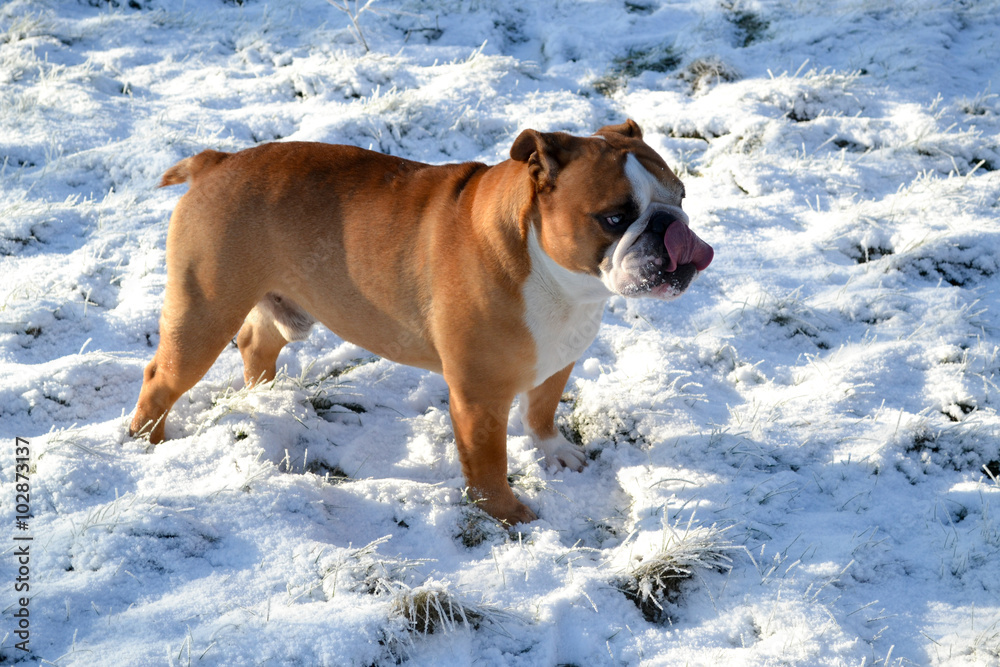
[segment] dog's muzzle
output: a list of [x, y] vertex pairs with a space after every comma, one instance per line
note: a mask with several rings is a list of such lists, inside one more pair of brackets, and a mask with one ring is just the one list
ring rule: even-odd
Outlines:
[[697, 274], [709, 266], [714, 256], [713, 248], [689, 229], [687, 216], [681, 208], [662, 204], [653, 204], [637, 221], [633, 223], [614, 247], [610, 270], [605, 272], [604, 282], [612, 291], [625, 296], [650, 296], [655, 298], [670, 299], [683, 293]]

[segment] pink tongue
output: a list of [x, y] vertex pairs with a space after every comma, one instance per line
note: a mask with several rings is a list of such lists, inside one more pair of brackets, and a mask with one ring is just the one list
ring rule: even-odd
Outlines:
[[701, 271], [708, 267], [712, 260], [714, 255], [712, 247], [696, 235], [682, 221], [676, 221], [667, 227], [664, 239], [664, 243], [668, 252], [670, 263], [666, 270], [670, 272], [675, 271], [679, 265], [693, 264], [697, 270]]

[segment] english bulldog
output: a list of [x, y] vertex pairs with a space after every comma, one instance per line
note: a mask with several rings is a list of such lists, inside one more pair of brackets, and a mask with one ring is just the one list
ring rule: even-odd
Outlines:
[[160, 185], [190, 184], [171, 215], [166, 246], [167, 276], [158, 348], [146, 371], [129, 433], [159, 444], [165, 437], [164, 418], [178, 398], [200, 380], [235, 334], [248, 386], [275, 379], [278, 352], [290, 341], [302, 340], [317, 320], [342, 337], [388, 359], [443, 374], [450, 390], [449, 406], [459, 455], [469, 492], [491, 516], [512, 525], [537, 518], [513, 493], [507, 481], [506, 425], [512, 403], [519, 394], [524, 424], [548, 465], [581, 470], [587, 461], [581, 448], [564, 439], [554, 424], [554, 414], [574, 363], [595, 338], [606, 301], [612, 294], [667, 300], [679, 296], [713, 259], [713, 249], [692, 231], [682, 205], [685, 186], [643, 139], [640, 127], [631, 120], [584, 137], [524, 129], [510, 148], [510, 159], [493, 166], [472, 162], [434, 166], [350, 146], [300, 142], [271, 143], [234, 153], [209, 150], [181, 161], [166, 172]]

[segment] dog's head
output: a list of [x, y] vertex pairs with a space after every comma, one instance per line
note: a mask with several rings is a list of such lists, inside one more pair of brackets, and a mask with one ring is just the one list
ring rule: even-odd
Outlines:
[[642, 130], [630, 119], [624, 124], [600, 128], [592, 137], [577, 137], [563, 133], [541, 133], [529, 129], [521, 133], [511, 148], [511, 158], [527, 164], [535, 196], [536, 211], [527, 233], [536, 235], [538, 247], [557, 265], [573, 274], [569, 279], [577, 290], [596, 296], [608, 296], [608, 292], [630, 297], [674, 298], [684, 292], [699, 272], [704, 270], [713, 259], [714, 249], [692, 232], [681, 206], [685, 193], [683, 184], [656, 153], [642, 139]]

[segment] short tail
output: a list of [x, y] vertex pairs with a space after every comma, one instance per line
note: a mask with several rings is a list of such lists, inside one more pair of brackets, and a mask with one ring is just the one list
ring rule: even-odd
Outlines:
[[196, 155], [182, 160], [165, 172], [158, 187], [163, 187], [180, 184], [187, 182], [206, 169], [213, 167], [232, 155], [232, 154], [213, 150], [206, 150]]

